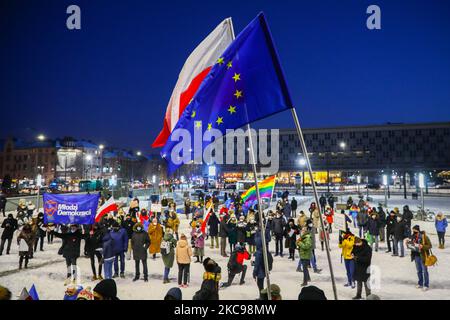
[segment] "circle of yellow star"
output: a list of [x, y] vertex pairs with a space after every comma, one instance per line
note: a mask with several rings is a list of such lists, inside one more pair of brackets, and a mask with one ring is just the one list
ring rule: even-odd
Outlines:
[[218, 117], [218, 119], [216, 121], [217, 124], [219, 125], [223, 123], [223, 117]]
[[208, 123], [207, 130], [211, 130], [212, 128], [212, 123]]
[[217, 61], [218, 64], [221, 65], [224, 63], [224, 58], [222, 57], [220, 57]]
[[240, 79], [240, 74], [235, 73], [233, 77], [232, 77], [234, 80], [236, 82], [242, 79]]
[[236, 90], [235, 94], [233, 95], [238, 99], [242, 97], [242, 91]]
[[227, 69], [233, 68], [232, 67], [232, 61], [229, 61], [227, 64]]
[[228, 108], [228, 110], [230, 113], [231, 114], [236, 113], [236, 107], [234, 106], [229, 105], [231, 106]]
[[196, 121], [195, 123], [195, 127], [196, 129], [200, 129], [202, 125], [201, 122], [202, 121]]

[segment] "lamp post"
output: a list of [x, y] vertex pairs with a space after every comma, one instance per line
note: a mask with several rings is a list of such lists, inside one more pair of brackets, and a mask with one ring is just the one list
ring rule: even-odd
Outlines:
[[302, 157], [299, 161], [299, 163], [302, 169], [302, 195], [305, 196], [305, 171], [304, 169], [306, 164], [306, 160], [303, 158]]
[[360, 192], [360, 187], [361, 179], [361, 175], [358, 175], [357, 178], [357, 191], [359, 195]]
[[421, 194], [422, 210], [422, 219], [424, 219], [425, 215], [424, 200], [424, 196], [425, 180], [425, 176], [423, 173], [419, 173], [419, 186]]
[[387, 208], [387, 201], [388, 197], [387, 192], [388, 182], [388, 178], [386, 174], [385, 173], [382, 177], [383, 179], [383, 183], [385, 191], [385, 208]]
[[100, 180], [102, 180], [103, 176], [103, 155], [104, 145], [102, 144], [99, 145], [100, 159]]
[[92, 155], [88, 154], [87, 154], [85, 158], [88, 163], [88, 168], [86, 170], [85, 179], [89, 178], [88, 177], [88, 170], [90, 174], [91, 171], [90, 168], [91, 164], [92, 163], [90, 163], [92, 159]]

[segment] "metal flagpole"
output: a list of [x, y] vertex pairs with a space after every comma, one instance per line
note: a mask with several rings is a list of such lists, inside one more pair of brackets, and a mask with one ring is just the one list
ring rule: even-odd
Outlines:
[[256, 163], [255, 158], [252, 138], [251, 133], [251, 128], [249, 124], [247, 124], [248, 137], [249, 141], [249, 146], [250, 160], [252, 164], [253, 171], [255, 183], [255, 190], [257, 195], [259, 218], [260, 222], [259, 223], [261, 230], [262, 245], [264, 264], [265, 272], [266, 276], [267, 288], [268, 300], [271, 300], [270, 283], [269, 270], [268, 266], [267, 247], [265, 233], [265, 225], [263, 221], [263, 215], [261, 198], [260, 196], [257, 176]]
[[[309, 173], [314, 194], [317, 206], [319, 204], [319, 198], [315, 183], [313, 177], [313, 173], [309, 157], [303, 135], [295, 108], [291, 109], [292, 114], [296, 127], [300, 142], [303, 152], [306, 163]], [[330, 254], [329, 247], [329, 241], [327, 236], [324, 236], [324, 240], [326, 249], [328, 262], [332, 284], [334, 296], [335, 300], [338, 300], [337, 292], [334, 275]], [[321, 211], [319, 215], [320, 217], [320, 221], [322, 229], [325, 235], [325, 229], [323, 219]]]

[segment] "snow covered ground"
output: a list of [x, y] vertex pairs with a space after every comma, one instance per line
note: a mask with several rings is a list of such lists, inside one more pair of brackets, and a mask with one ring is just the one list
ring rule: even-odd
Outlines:
[[[380, 251], [374, 252], [372, 261], [374, 286], [372, 291], [383, 299], [415, 299], [419, 300], [438, 299], [450, 299], [450, 239], [447, 238], [448, 248], [443, 250], [437, 249], [437, 239], [432, 222], [416, 222], [425, 230], [429, 231], [435, 254], [438, 258], [438, 265], [429, 269], [430, 277], [430, 290], [426, 292], [416, 289], [417, 276], [414, 264], [410, 260], [408, 251], [405, 258], [393, 257], [385, 252], [385, 243], [381, 243]], [[17, 243], [13, 242], [11, 254], [0, 256], [0, 284], [9, 288], [16, 299], [23, 287], [30, 288], [34, 282], [41, 299], [49, 299], [62, 300], [65, 289], [63, 285], [66, 273], [65, 260], [56, 253], [61, 243], [59, 239], [55, 239], [54, 245], [44, 245], [44, 252], [37, 252], [34, 259], [30, 260], [29, 269], [18, 271]], [[162, 284], [163, 264], [160, 255], [155, 260], [148, 258], [149, 282], [131, 282], [134, 275], [134, 261], [126, 261], [126, 279], [117, 279], [119, 299], [163, 299], [169, 288], [176, 286], [177, 266], [171, 270], [171, 284]], [[295, 272], [297, 263], [287, 259], [287, 250], [284, 257], [274, 257], [274, 266], [270, 276], [272, 282], [280, 286], [283, 299], [296, 299], [301, 289], [302, 273]], [[346, 281], [345, 267], [341, 262], [338, 244], [338, 233], [335, 229], [331, 236], [331, 255], [339, 299], [351, 299], [355, 294], [356, 289], [347, 288], [343, 286]], [[233, 286], [220, 290], [220, 298], [225, 300], [232, 299], [254, 299], [258, 297], [257, 286], [251, 276], [252, 268], [247, 260], [248, 268], [245, 285], [239, 286], [236, 278]], [[333, 298], [330, 274], [325, 251], [320, 251], [320, 242], [318, 242], [316, 252], [319, 268], [323, 269], [321, 274], [311, 273], [312, 284], [324, 290], [329, 299]], [[190, 300], [202, 282], [203, 266], [198, 263], [191, 263], [190, 287], [182, 290], [184, 299]], [[81, 257], [79, 263], [82, 286], [95, 286], [95, 282], [90, 281], [91, 271], [89, 258]], [[448, 214], [450, 210], [450, 198], [431, 198], [426, 201], [430, 209]], [[219, 250], [205, 246], [206, 255], [216, 260], [223, 269], [222, 277], [225, 282], [227, 260], [219, 255]], [[404, 204], [409, 204], [414, 211], [421, 201], [405, 199], [395, 195], [388, 203], [389, 208], [396, 206], [401, 209]], [[297, 199], [306, 200], [298, 209], [307, 210], [311, 197], [296, 196]], [[181, 215], [181, 232], [188, 234], [188, 221]], [[384, 196], [375, 196], [374, 205], [384, 201]], [[336, 224], [343, 222], [337, 213]], [[274, 252], [274, 241], [270, 245], [270, 250]]]

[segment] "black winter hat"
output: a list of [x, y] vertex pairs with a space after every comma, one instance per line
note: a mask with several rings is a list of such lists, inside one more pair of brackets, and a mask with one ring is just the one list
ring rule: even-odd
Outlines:
[[303, 287], [298, 297], [298, 300], [302, 300], [306, 301], [311, 300], [327, 300], [326, 295], [325, 297], [324, 291], [315, 286], [306, 286], [308, 287]]
[[420, 226], [418, 225], [416, 225], [411, 229], [419, 231], [420, 233]]
[[93, 291], [96, 292], [102, 296], [106, 299], [116, 299], [117, 291], [117, 287], [115, 281], [112, 279], [104, 279], [96, 285]]

